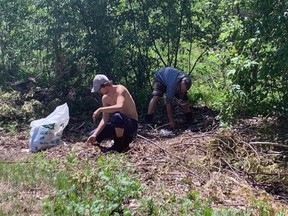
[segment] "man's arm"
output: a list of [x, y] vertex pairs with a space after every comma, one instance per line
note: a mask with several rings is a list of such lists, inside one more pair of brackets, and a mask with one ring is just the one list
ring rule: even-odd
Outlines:
[[94, 135], [96, 137], [103, 129], [107, 123], [109, 118], [109, 114], [107, 113], [102, 113], [102, 118], [99, 123], [96, 129], [92, 135]]
[[173, 113], [172, 104], [170, 103], [166, 103], [167, 116], [168, 116], [169, 121], [169, 125], [172, 130], [176, 129], [175, 128], [175, 122], [173, 117]]
[[118, 91], [117, 89], [117, 96], [116, 103], [115, 105], [107, 106], [109, 105], [105, 106], [104, 106], [100, 108], [99, 107], [99, 112], [106, 113], [113, 113], [119, 111], [117, 112], [121, 112], [123, 107], [124, 107], [125, 99], [124, 95], [125, 93], [125, 89], [122, 87], [120, 87]]
[[166, 106], [167, 114], [169, 121], [169, 125], [172, 130], [176, 129], [175, 128], [175, 122], [173, 116], [173, 112], [172, 105], [175, 92], [175, 90], [173, 86], [167, 86], [166, 93]]
[[[94, 143], [96, 140], [96, 138], [102, 130], [103, 130], [109, 119], [110, 114], [108, 113], [102, 113], [102, 118], [94, 132], [87, 140], [88, 143]], [[99, 108], [93, 113], [93, 121], [95, 121], [97, 117], [100, 113], [99, 109], [102, 109], [100, 108]], [[102, 98], [102, 103], [104, 108], [105, 107], [109, 105], [106, 102], [105, 98]], [[97, 113], [99, 113], [95, 116], [94, 114]]]
[[188, 99], [187, 93], [186, 93], [183, 99], [183, 101], [182, 99], [179, 103], [183, 109], [185, 114], [186, 122], [190, 123], [192, 120], [192, 112], [190, 108], [190, 105]]

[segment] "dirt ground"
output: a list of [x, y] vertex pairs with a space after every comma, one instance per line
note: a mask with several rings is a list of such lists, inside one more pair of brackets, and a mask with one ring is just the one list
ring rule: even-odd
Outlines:
[[[222, 207], [244, 209], [251, 205], [253, 197], [267, 202], [277, 210], [288, 204], [288, 190], [278, 181], [257, 181], [252, 174], [236, 168], [229, 159], [224, 158], [229, 149], [223, 149], [223, 143], [229, 143], [223, 138], [223, 134], [234, 142], [251, 143], [259, 144], [259, 140], [269, 141], [271, 133], [275, 135], [274, 131], [270, 131], [271, 122], [266, 119], [259, 117], [242, 120], [234, 127], [227, 131], [219, 128], [219, 123], [216, 119], [217, 113], [205, 107], [193, 109], [194, 120], [187, 124], [183, 119], [183, 115], [179, 112], [176, 119], [178, 128], [170, 137], [163, 136], [163, 132], [165, 119], [163, 117], [161, 122], [156, 116], [154, 127], [147, 126], [140, 121], [138, 134], [126, 154], [141, 176], [141, 182], [150, 190], [146, 190], [145, 197], [159, 197], [163, 192], [163, 185], [167, 193], [180, 197], [185, 195], [190, 191], [198, 191], [203, 198], [209, 198], [215, 208]], [[100, 155], [104, 154], [98, 146], [89, 145], [84, 141], [87, 137], [88, 129], [83, 122], [78, 122], [66, 128], [62, 138], [67, 144], [45, 150], [45, 155], [49, 158], [64, 158], [68, 154], [72, 153], [84, 159], [96, 160]], [[29, 147], [29, 133], [24, 131], [14, 136], [8, 136], [1, 132], [0, 144], [0, 161], [7, 163], [26, 160], [28, 156], [33, 154], [26, 151]], [[250, 143], [247, 148], [254, 151], [258, 158], [264, 153], [258, 147], [252, 148]], [[270, 153], [276, 152], [285, 156], [285, 148], [280, 150], [269, 148]], [[109, 146], [111, 142], [105, 141], [100, 146]], [[238, 157], [240, 151], [233, 149], [237, 153], [233, 156]], [[266, 175], [273, 176], [272, 171]], [[45, 196], [46, 194], [37, 194], [37, 196]], [[1, 185], [2, 189], [8, 187]], [[260, 131], [263, 127], [266, 131]], [[287, 173], [283, 178], [287, 179]]]

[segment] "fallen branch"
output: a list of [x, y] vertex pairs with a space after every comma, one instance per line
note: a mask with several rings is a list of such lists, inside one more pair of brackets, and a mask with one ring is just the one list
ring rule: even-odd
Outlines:
[[147, 127], [148, 125], [148, 127], [156, 132], [158, 132], [159, 129], [165, 127], [169, 125], [169, 123], [163, 125], [161, 125], [155, 128], [150, 124], [146, 124]]
[[247, 174], [252, 175], [268, 175], [275, 176], [273, 175], [282, 176], [288, 176], [288, 173], [273, 173], [259, 172], [250, 172]]
[[248, 143], [243, 140], [240, 139], [240, 141], [249, 146], [255, 154], [256, 155], [258, 160], [260, 159], [259, 155], [252, 145], [250, 144], [252, 143]]
[[229, 163], [223, 158], [221, 158], [222, 161], [227, 165], [228, 165], [232, 173], [239, 178], [240, 178], [240, 177], [236, 171], [240, 172], [239, 171], [238, 169], [237, 169]]
[[167, 150], [163, 148], [156, 143], [149, 139], [141, 135], [137, 134], [137, 136], [143, 139], [156, 146], [162, 150], [166, 152], [174, 157], [175, 157], [179, 160], [182, 161], [183, 159], [173, 154]]
[[169, 125], [169, 123], [163, 125], [161, 125], [154, 129], [156, 130], [156, 131], [160, 129], [161, 128], [165, 127]]
[[[173, 154], [167, 150], [163, 148], [156, 143], [149, 139], [141, 135], [137, 134], [138, 137], [143, 139], [148, 142], [156, 146], [162, 150], [166, 152], [172, 156], [176, 158], [180, 161], [183, 161], [183, 159]], [[179, 164], [180, 166], [190, 173], [196, 176], [194, 172], [188, 168], [181, 164]]]
[[82, 127], [84, 127], [82, 126], [86, 123], [84, 121], [81, 125], [76, 128], [76, 130], [78, 130]]
[[10, 164], [15, 163], [32, 163], [29, 161], [0, 161], [0, 163], [12, 163]]
[[249, 142], [250, 145], [271, 145], [283, 147], [288, 148], [288, 145], [281, 144], [272, 142]]

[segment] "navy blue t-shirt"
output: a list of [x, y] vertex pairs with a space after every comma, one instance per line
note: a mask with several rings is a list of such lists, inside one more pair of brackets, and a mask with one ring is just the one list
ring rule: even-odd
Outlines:
[[179, 89], [176, 88], [178, 88], [178, 84], [183, 77], [188, 77], [188, 75], [177, 69], [172, 67], [163, 67], [157, 71], [154, 77], [155, 81], [160, 82], [165, 88], [166, 86], [166, 102], [168, 103], [172, 103], [173, 101], [173, 97], [174, 97], [177, 92], [178, 94]]

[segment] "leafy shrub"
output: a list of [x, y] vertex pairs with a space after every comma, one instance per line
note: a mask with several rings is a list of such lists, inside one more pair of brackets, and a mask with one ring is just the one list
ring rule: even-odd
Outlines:
[[38, 101], [33, 99], [29, 100], [28, 95], [24, 95], [19, 92], [15, 91], [9, 93], [0, 91], [0, 119], [2, 123], [3, 124], [7, 125], [11, 124], [11, 122], [23, 123], [27, 123], [35, 119], [37, 114], [41, 113], [42, 112], [38, 112], [43, 108], [43, 105]]
[[137, 197], [141, 190], [141, 184], [129, 173], [129, 169], [121, 161], [120, 156], [103, 156], [98, 159], [98, 166], [85, 166], [80, 169], [74, 162], [66, 165], [70, 168], [67, 168], [74, 170], [74, 174], [69, 178], [65, 185], [61, 184], [58, 190], [58, 194], [47, 201], [46, 206], [47, 214], [68, 215], [84, 215], [88, 213], [90, 215], [110, 215], [113, 213], [117, 213], [122, 214], [128, 210], [125, 208], [125, 204], [129, 202], [129, 199]]

